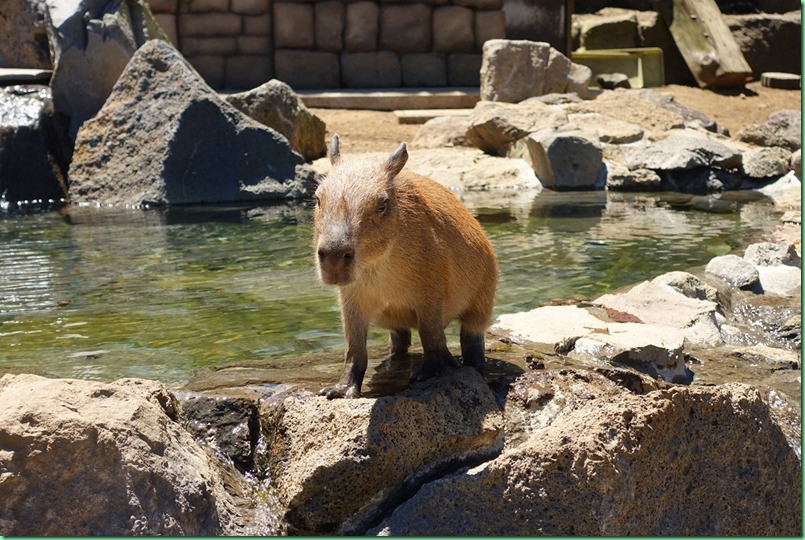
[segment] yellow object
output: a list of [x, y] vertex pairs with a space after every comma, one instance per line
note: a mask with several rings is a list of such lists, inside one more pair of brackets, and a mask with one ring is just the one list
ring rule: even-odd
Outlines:
[[591, 86], [596, 86], [597, 75], [611, 73], [622, 73], [626, 75], [632, 88], [641, 88], [661, 86], [665, 85], [663, 51], [657, 47], [608, 49], [579, 51], [571, 53], [571, 60], [575, 63], [587, 66], [592, 70]]

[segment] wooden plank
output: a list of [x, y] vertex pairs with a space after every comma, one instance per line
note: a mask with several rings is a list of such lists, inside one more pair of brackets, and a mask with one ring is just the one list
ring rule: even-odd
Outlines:
[[701, 87], [734, 87], [743, 86], [752, 79], [752, 70], [748, 64], [714, 0], [654, 0], [654, 7], [661, 15], [667, 24], [675, 42], [692, 73]]

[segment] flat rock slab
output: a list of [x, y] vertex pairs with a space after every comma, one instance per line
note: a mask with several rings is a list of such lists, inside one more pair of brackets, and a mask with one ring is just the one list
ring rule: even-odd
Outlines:
[[715, 314], [717, 306], [714, 302], [687, 297], [669, 286], [646, 281], [635, 286], [625, 293], [604, 295], [595, 300], [595, 304], [610, 310], [631, 315], [643, 323], [654, 324], [681, 329], [687, 339], [693, 343], [704, 345], [716, 345], [722, 342]]
[[492, 331], [508, 335], [513, 341], [521, 343], [526, 342], [540, 343], [555, 346], [570, 339], [574, 339], [595, 332], [607, 332], [607, 323], [596, 317], [586, 310], [576, 306], [545, 306], [526, 312], [501, 315], [492, 327]]
[[468, 116], [474, 109], [461, 108], [459, 109], [429, 109], [407, 110], [396, 110], [392, 112], [396, 118], [399, 124], [422, 124], [434, 118], [445, 116]]

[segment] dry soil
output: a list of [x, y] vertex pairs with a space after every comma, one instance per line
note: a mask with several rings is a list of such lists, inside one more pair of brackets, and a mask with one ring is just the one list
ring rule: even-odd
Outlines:
[[[715, 91], [686, 86], [670, 85], [655, 89], [661, 93], [671, 95], [680, 103], [708, 115], [734, 135], [744, 126], [763, 122], [770, 113], [784, 109], [801, 110], [801, 92], [797, 90], [782, 90], [763, 87], [759, 82], [754, 82], [741, 89]], [[314, 108], [313, 112], [326, 122], [328, 139], [334, 133], [339, 133], [342, 148], [347, 152], [391, 151], [401, 142], [410, 142], [419, 130], [419, 125], [399, 124], [393, 113], [384, 111], [332, 109]]]

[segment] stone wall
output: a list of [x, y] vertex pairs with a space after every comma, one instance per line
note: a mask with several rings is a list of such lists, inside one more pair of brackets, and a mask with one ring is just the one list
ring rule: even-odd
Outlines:
[[418, 2], [376, 0], [148, 0], [151, 9], [176, 46], [213, 88], [242, 89], [256, 87], [271, 78], [281, 79], [295, 89], [340, 88], [478, 86], [482, 44], [487, 40], [506, 37], [503, 0], [422, 0]]

